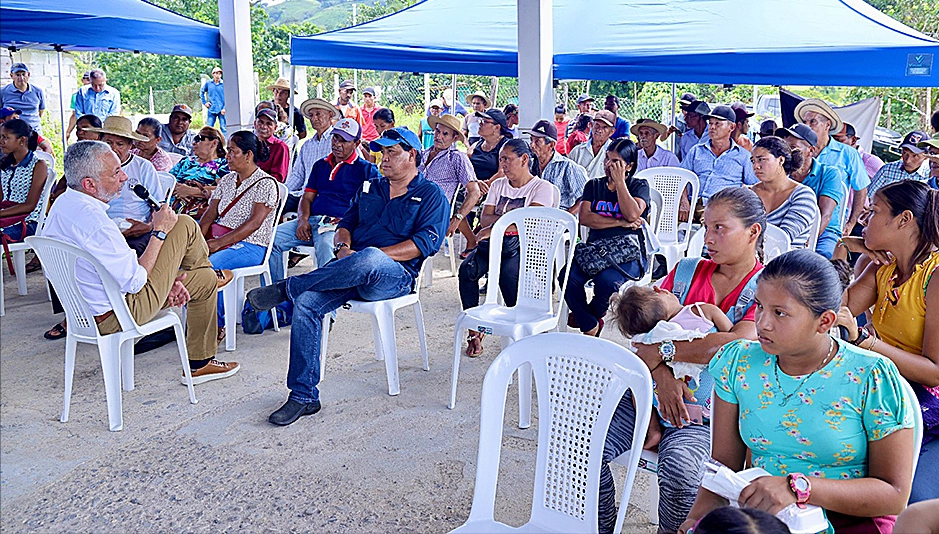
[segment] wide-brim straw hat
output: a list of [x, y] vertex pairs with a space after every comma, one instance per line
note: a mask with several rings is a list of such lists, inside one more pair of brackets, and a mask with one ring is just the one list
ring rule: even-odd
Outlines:
[[804, 100], [797, 105], [794, 111], [794, 114], [799, 123], [805, 123], [803, 117], [806, 112], [815, 112], [828, 118], [831, 122], [830, 133], [836, 133], [841, 131], [843, 127], [843, 122], [837, 113], [823, 100], [811, 98]]
[[301, 114], [306, 117], [309, 117], [311, 113], [314, 109], [320, 109], [328, 111], [332, 113], [334, 119], [337, 120], [341, 118], [340, 110], [333, 104], [328, 101], [321, 98], [310, 98], [303, 102], [300, 107]]
[[[267, 86], [267, 90], [273, 91], [274, 89], [291, 90], [290, 84], [288, 79], [281, 77], [276, 80], [274, 84]], [[294, 95], [298, 94], [297, 90], [293, 90]]]
[[146, 142], [150, 140], [148, 137], [137, 134], [134, 129], [132, 122], [129, 118], [121, 116], [110, 116], [105, 119], [102, 128], [87, 128], [86, 131], [94, 132], [104, 134], [108, 134], [135, 140]]
[[643, 119], [638, 120], [630, 129], [630, 133], [638, 137], [640, 127], [646, 127], [653, 128], [657, 133], [660, 138], [668, 129], [665, 125], [657, 122], [651, 119]]
[[491, 103], [489, 98], [485, 94], [480, 91], [477, 91], [466, 96], [465, 101], [468, 104], [472, 104], [472, 99], [475, 97], [479, 97], [483, 99], [485, 108], [489, 108]]
[[447, 114], [449, 115], [437, 116], [430, 115], [427, 120], [430, 127], [435, 128], [437, 124], [440, 124], [454, 130], [458, 139], [465, 144], [466, 140], [462, 130], [462, 123], [456, 116]]

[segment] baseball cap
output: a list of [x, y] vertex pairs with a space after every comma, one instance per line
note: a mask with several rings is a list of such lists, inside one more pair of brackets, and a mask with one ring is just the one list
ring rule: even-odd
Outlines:
[[576, 102], [579, 105], [586, 102], [591, 101], [595, 101], [595, 99], [588, 95], [584, 94], [580, 96], [579, 96]]
[[931, 147], [939, 150], [939, 137], [935, 137], [935, 138], [924, 140], [917, 143], [917, 148], [927, 149]]
[[345, 80], [340, 83], [339, 88], [340, 90], [351, 89], [355, 90], [356, 88], [352, 80]]
[[10, 70], [11, 74], [19, 72], [30, 72], [26, 64], [21, 62], [19, 62], [12, 65]]
[[19, 111], [7, 106], [7, 107], [0, 108], [0, 118], [6, 118], [11, 116], [17, 113], [19, 113]]
[[600, 110], [594, 117], [594, 121], [599, 120], [611, 126], [615, 126], [616, 122], [616, 117], [611, 111], [607, 110]]
[[216, 66], [216, 67], [212, 69], [212, 74], [219, 72], [219, 73], [223, 72], [221, 68]]
[[85, 71], [87, 72], [84, 72], [81, 78], [82, 80], [86, 79], [90, 79], [91, 74], [90, 71]]
[[684, 110], [691, 112], [697, 113], [702, 116], [710, 114], [711, 110], [709, 105], [705, 102], [697, 100], [695, 100]]
[[844, 122], [843, 125], [844, 125], [841, 131], [842, 134], [849, 137], [856, 137], [856, 130], [854, 126], [850, 123]]
[[503, 111], [496, 108], [491, 108], [483, 112], [477, 112], [474, 114], [478, 117], [493, 120], [499, 124], [504, 135], [508, 137], [512, 137], [507, 124], [507, 119]]
[[349, 118], [344, 118], [334, 124], [332, 128], [332, 133], [339, 136], [346, 141], [354, 141], [360, 139], [361, 135], [361, 128], [358, 122]]
[[689, 106], [697, 100], [696, 96], [693, 93], [687, 92], [682, 94], [680, 100], [679, 98], [679, 103], [683, 108]]
[[763, 121], [760, 125], [758, 134], [762, 137], [775, 135], [774, 134], [778, 127], [776, 121], [773, 119], [768, 119]]
[[177, 113], [181, 113], [187, 115], [191, 119], [193, 115], [193, 111], [188, 105], [184, 104], [176, 104], [172, 109], [170, 115]]
[[545, 120], [540, 120], [531, 128], [530, 135], [538, 137], [549, 139], [554, 142], [557, 142], [558, 138], [558, 133], [556, 128], [552, 122]]
[[362, 94], [369, 94], [373, 96], [376, 96], [376, 90], [372, 87], [366, 87], [366, 88], [362, 90]]
[[713, 118], [721, 120], [725, 120], [731, 122], [736, 122], [737, 118], [735, 111], [730, 106], [718, 105], [713, 108], [708, 114], [701, 114], [707, 119]]
[[422, 146], [417, 136], [406, 127], [403, 126], [394, 128], [384, 131], [381, 137], [369, 143], [369, 147], [371, 151], [376, 152], [380, 151], [382, 147], [389, 147], [400, 143], [405, 150], [421, 150]]
[[429, 108], [436, 107], [441, 108], [441, 110], [444, 106], [443, 103], [441, 99], [434, 99], [430, 101]]
[[813, 146], [817, 145], [818, 138], [816, 133], [811, 128], [806, 125], [801, 123], [797, 123], [789, 128], [779, 128], [772, 134], [782, 138], [792, 136], [804, 140]]
[[268, 107], [264, 107], [256, 111], [256, 118], [259, 118], [263, 116], [266, 117], [275, 123], [277, 123], [278, 118], [275, 110]]
[[925, 132], [919, 131], [912, 131], [905, 136], [900, 146], [901, 149], [906, 148], [917, 154], [923, 153], [925, 149], [917, 146], [921, 142], [929, 139], [929, 136]]

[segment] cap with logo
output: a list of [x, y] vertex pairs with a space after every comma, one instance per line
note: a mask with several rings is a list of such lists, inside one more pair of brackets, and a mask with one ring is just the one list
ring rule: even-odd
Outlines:
[[914, 153], [919, 154], [923, 153], [925, 149], [916, 145], [921, 142], [929, 139], [929, 137], [925, 132], [919, 131], [912, 131], [905, 136], [900, 146], [901, 149], [908, 149]]
[[557, 142], [558, 138], [558, 134], [557, 129], [553, 123], [553, 122], [545, 120], [538, 120], [532, 128], [530, 132], [531, 136], [549, 139], [553, 142]]
[[388, 147], [400, 144], [405, 150], [421, 150], [422, 146], [418, 137], [406, 127], [401, 126], [384, 131], [381, 137], [369, 143], [369, 147], [371, 151], [376, 152], [380, 151], [382, 147]]
[[177, 113], [181, 113], [185, 115], [191, 119], [193, 115], [193, 111], [188, 105], [184, 104], [176, 104], [172, 109], [170, 115]]
[[361, 127], [357, 121], [348, 118], [344, 118], [333, 124], [332, 133], [339, 136], [346, 141], [354, 141], [360, 139], [361, 135]]

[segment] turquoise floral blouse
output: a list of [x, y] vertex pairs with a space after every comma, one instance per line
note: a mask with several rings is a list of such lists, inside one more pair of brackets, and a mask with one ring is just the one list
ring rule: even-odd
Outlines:
[[[913, 414], [903, 391], [898, 370], [889, 359], [840, 341], [837, 353], [827, 365], [802, 382], [805, 376], [789, 376], [776, 368], [776, 357], [763, 351], [759, 342], [737, 340], [724, 346], [710, 362], [709, 370], [715, 381], [715, 392], [722, 400], [739, 406], [739, 434], [752, 453], [753, 465], [779, 477], [796, 471], [812, 477], [848, 479], [867, 477], [868, 442], [879, 440], [900, 429], [913, 427]], [[791, 395], [786, 404], [782, 405], [786, 395]]]

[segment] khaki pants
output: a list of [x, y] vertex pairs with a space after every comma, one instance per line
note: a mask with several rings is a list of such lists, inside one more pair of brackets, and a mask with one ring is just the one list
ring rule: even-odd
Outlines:
[[[208, 248], [197, 223], [188, 215], [180, 215], [175, 226], [168, 234], [146, 283], [138, 293], [125, 296], [131, 315], [138, 324], [143, 324], [153, 319], [159, 311], [166, 307], [166, 300], [176, 277], [184, 272], [187, 276], [182, 282], [190, 294], [191, 299], [187, 306], [186, 343], [190, 360], [204, 360], [214, 357], [217, 349], [217, 291], [218, 279], [208, 258]], [[122, 330], [115, 314], [110, 314], [97, 326], [102, 336]]]

